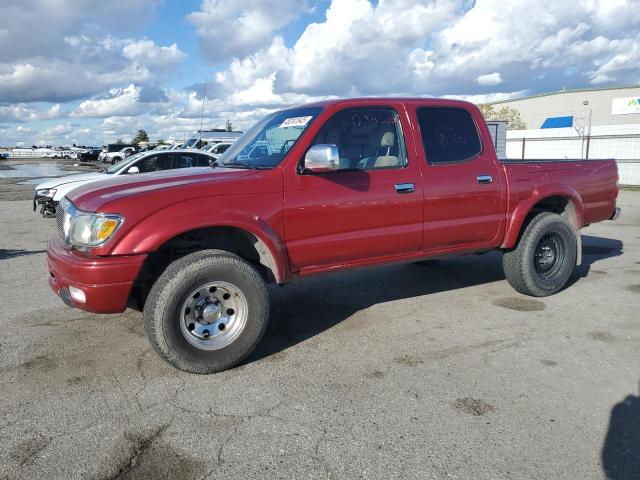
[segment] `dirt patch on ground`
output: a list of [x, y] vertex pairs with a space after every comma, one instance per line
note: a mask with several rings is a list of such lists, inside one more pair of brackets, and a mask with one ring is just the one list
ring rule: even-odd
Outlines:
[[414, 357], [410, 355], [403, 355], [405, 356], [395, 358], [394, 361], [396, 363], [412, 367], [416, 367], [419, 364], [423, 363], [423, 361]]
[[541, 311], [546, 309], [546, 304], [540, 301], [535, 300], [516, 297], [506, 297], [497, 299], [492, 302], [495, 305], [512, 310], [526, 312]]
[[588, 334], [588, 337], [594, 340], [603, 342], [610, 343], [615, 341], [615, 337], [609, 333], [608, 332], [600, 331], [593, 331]]
[[474, 416], [483, 416], [491, 412], [495, 411], [495, 407], [485, 401], [481, 399], [477, 399], [469, 397], [458, 399], [453, 402], [453, 407], [460, 412]]
[[367, 372], [366, 377], [376, 379], [381, 379], [385, 376], [384, 372], [383, 372], [379, 370], [375, 370], [371, 372]]
[[38, 355], [27, 360], [20, 365], [25, 370], [29, 371], [48, 372], [53, 370], [56, 368], [57, 364], [54, 359], [49, 357], [46, 355]]
[[117, 449], [124, 452], [123, 456], [117, 455], [109, 466], [103, 470], [111, 472], [102, 478], [106, 480], [141, 479], [180, 478], [199, 478], [206, 477], [205, 464], [191, 458], [186, 457], [177, 451], [161, 438], [168, 425], [164, 425], [156, 429], [141, 433], [125, 433]]
[[31, 461], [43, 450], [48, 446], [51, 440], [51, 438], [40, 435], [34, 437], [28, 438], [22, 441], [14, 447], [13, 447], [9, 453], [10, 457], [18, 461], [21, 466]]
[[554, 367], [558, 365], [559, 364], [555, 361], [544, 359], [540, 361], [543, 365], [550, 366]]
[[625, 286], [625, 290], [629, 291], [633, 293], [640, 293], [640, 284], [633, 284], [635, 285], [630, 285], [626, 287]]

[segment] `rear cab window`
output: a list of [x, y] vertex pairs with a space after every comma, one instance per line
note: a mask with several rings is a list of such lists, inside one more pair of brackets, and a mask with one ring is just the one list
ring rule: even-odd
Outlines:
[[463, 108], [451, 107], [421, 107], [416, 110], [425, 156], [428, 164], [434, 165], [466, 162], [480, 155], [482, 151], [482, 146], [476, 124], [469, 112]]

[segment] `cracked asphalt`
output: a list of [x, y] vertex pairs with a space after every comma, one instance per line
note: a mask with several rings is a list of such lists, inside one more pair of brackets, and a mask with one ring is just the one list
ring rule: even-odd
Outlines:
[[143, 331], [141, 313], [132, 311], [110, 317], [68, 309], [46, 286], [45, 242], [54, 231], [54, 221], [33, 214], [28, 198], [0, 203], [0, 479], [147, 478], [215, 479], [246, 478], [494, 479], [499, 478], [637, 478], [640, 473], [640, 314], [640, 192], [621, 192], [619, 203], [624, 212], [618, 221], [594, 225], [583, 231], [584, 264], [576, 270], [571, 287], [552, 297], [537, 300], [519, 295], [505, 282], [498, 253], [450, 259], [434, 266], [410, 264], [324, 276], [270, 289], [273, 307], [269, 329], [257, 352], [242, 366], [214, 376], [193, 376], [173, 369], [151, 351]]

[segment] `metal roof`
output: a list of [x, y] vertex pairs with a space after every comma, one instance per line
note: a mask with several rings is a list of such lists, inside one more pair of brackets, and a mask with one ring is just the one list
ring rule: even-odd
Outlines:
[[556, 95], [570, 93], [593, 92], [599, 91], [618, 90], [631, 89], [636, 88], [640, 88], [640, 84], [636, 84], [634, 85], [615, 86], [603, 87], [586, 88], [576, 89], [567, 89], [553, 92], [549, 92], [533, 95], [491, 102], [487, 103], [491, 105], [494, 105], [519, 101]]

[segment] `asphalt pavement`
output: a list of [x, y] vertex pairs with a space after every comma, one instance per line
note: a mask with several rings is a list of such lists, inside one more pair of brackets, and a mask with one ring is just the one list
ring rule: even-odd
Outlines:
[[322, 276], [271, 289], [272, 311], [269, 329], [257, 352], [242, 366], [216, 375], [194, 376], [173, 369], [149, 349], [139, 311], [109, 316], [68, 309], [47, 287], [46, 239], [54, 233], [55, 221], [37, 216], [23, 193], [0, 202], [0, 479], [145, 478], [256, 478], [424, 479], [639, 478], [640, 467], [640, 192], [622, 192], [618, 203], [624, 210], [618, 221], [592, 225], [583, 231], [584, 264], [577, 268], [568, 288], [555, 296], [539, 299], [518, 295], [504, 280], [499, 253], [450, 259], [433, 266], [410, 264]]

